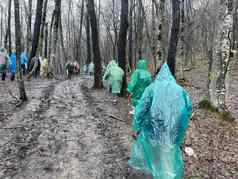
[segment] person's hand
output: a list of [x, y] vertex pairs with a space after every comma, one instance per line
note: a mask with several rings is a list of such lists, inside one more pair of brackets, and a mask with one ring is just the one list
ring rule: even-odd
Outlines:
[[133, 139], [136, 140], [137, 140], [138, 136], [139, 136], [139, 132], [133, 132], [132, 135]]
[[131, 95], [129, 95], [128, 98], [128, 103], [131, 103]]

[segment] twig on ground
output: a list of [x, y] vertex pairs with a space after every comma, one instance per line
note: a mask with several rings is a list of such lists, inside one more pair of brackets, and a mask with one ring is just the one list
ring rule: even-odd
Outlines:
[[18, 103], [20, 101], [15, 95], [14, 96], [11, 90], [8, 90], [8, 92]]
[[111, 114], [108, 114], [108, 116], [114, 119], [125, 123], [127, 121], [125, 121], [121, 119], [120, 118], [120, 117], [115, 116]]

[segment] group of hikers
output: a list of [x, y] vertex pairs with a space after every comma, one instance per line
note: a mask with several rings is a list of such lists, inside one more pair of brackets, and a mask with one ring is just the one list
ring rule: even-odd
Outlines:
[[[167, 64], [165, 63], [158, 68], [155, 79], [153, 80], [148, 68], [149, 68], [149, 62], [145, 59], [140, 59], [137, 64], [136, 69], [132, 74], [129, 82], [127, 90], [129, 93], [129, 100], [135, 109], [133, 116], [132, 128], [134, 132], [132, 136], [134, 140], [129, 161], [130, 166], [136, 169], [141, 170], [152, 175], [154, 179], [182, 179], [184, 175], [184, 166], [182, 156], [182, 146], [191, 116], [192, 112], [192, 102], [189, 97], [187, 92], [179, 85], [178, 85]], [[107, 66], [103, 78], [104, 86], [114, 94], [116, 95], [121, 92], [123, 78], [124, 74], [123, 70], [119, 67], [115, 60], [112, 60]]]
[[[132, 128], [134, 132], [132, 136], [134, 140], [129, 161], [130, 166], [148, 173], [152, 174], [154, 179], [182, 179], [184, 174], [184, 167], [181, 149], [192, 112], [192, 103], [186, 91], [181, 86], [177, 84], [167, 64], [165, 63], [158, 68], [154, 81], [149, 70], [149, 63], [147, 59], [142, 58], [137, 62], [136, 69], [131, 75], [127, 90], [129, 93], [129, 100], [134, 109], [133, 116]], [[121, 93], [124, 74], [123, 68], [120, 68], [116, 60], [111, 60], [108, 64], [106, 68], [103, 68], [103, 81], [104, 87], [110, 91], [115, 97]], [[0, 48], [0, 72], [2, 75], [2, 80], [5, 80], [8, 69], [11, 74], [11, 80], [14, 80], [16, 72], [16, 54], [14, 51], [9, 57], [5, 48]], [[34, 75], [36, 78], [40, 70], [43, 76], [47, 75], [49, 63], [47, 59], [42, 60], [38, 57], [34, 57], [32, 60], [39, 64]], [[80, 74], [80, 67], [78, 63], [67, 62], [65, 66], [67, 77], [71, 78], [72, 74]], [[23, 74], [26, 74], [28, 62], [28, 58], [26, 52], [22, 52], [21, 57], [21, 69]], [[91, 61], [90, 65], [84, 66], [84, 74], [93, 75], [94, 71], [94, 65]]]
[[[23, 75], [25, 75], [32, 70], [34, 65], [37, 64], [37, 65], [32, 74], [34, 78], [36, 78], [40, 76], [47, 77], [49, 69], [48, 59], [44, 58], [43, 60], [41, 56], [35, 56], [29, 64], [29, 59], [28, 55], [26, 51], [23, 51], [20, 56], [20, 68]], [[16, 53], [15, 51], [14, 51], [9, 54], [5, 48], [0, 48], [0, 73], [2, 81], [5, 81], [6, 77], [9, 72], [11, 81], [14, 81], [17, 70]]]

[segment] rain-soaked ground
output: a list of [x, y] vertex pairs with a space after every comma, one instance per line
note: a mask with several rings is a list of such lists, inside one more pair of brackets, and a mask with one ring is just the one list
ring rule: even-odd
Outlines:
[[0, 102], [1, 106], [0, 151], [0, 178], [23, 179], [82, 179], [100, 179], [147, 178], [146, 176], [129, 168], [127, 162], [129, 154], [130, 134], [130, 123], [127, 119], [128, 110], [127, 112], [126, 100], [121, 100], [115, 105], [111, 96], [106, 92], [102, 90], [96, 91], [92, 90], [88, 79], [76, 78], [66, 81], [53, 81], [39, 80], [26, 83], [27, 92], [29, 97], [29, 102], [23, 105], [19, 108], [15, 107], [17, 103], [12, 96], [8, 92], [10, 88], [13, 95], [17, 93], [15, 83], [5, 82], [0, 85], [1, 94]]
[[[77, 77], [66, 81], [42, 80], [34, 80], [26, 83], [27, 92], [29, 99], [27, 103], [17, 107], [18, 103], [14, 97], [17, 93], [15, 83], [9, 82], [0, 82], [0, 179], [96, 179], [149, 179], [150, 177], [131, 169], [127, 164], [131, 142], [130, 116], [128, 114], [128, 107], [127, 100], [122, 98], [115, 104], [111, 95], [106, 90], [95, 90], [91, 89], [91, 79], [87, 77]], [[185, 145], [193, 148], [196, 154], [190, 158], [185, 154], [186, 171], [186, 178], [209, 179], [238, 179], [238, 128], [236, 123], [221, 122], [216, 115], [202, 110], [196, 110], [193, 120], [191, 121]], [[186, 72], [186, 77], [190, 80], [187, 89], [195, 104], [202, 99], [206, 91], [206, 74], [202, 71]]]

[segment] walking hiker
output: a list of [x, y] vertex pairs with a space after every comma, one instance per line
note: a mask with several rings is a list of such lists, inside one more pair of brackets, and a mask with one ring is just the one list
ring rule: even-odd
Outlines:
[[16, 64], [16, 52], [12, 52], [11, 57], [10, 55], [10, 60], [9, 67], [11, 75], [11, 81], [14, 81], [15, 80], [16, 68], [17, 67]]
[[137, 104], [147, 86], [149, 86], [152, 80], [152, 78], [150, 73], [148, 70], [148, 62], [146, 59], [142, 59], [138, 61], [136, 68], [136, 70], [132, 73], [130, 81], [127, 89], [130, 94], [129, 100], [130, 99], [133, 106], [135, 107]]
[[136, 139], [132, 147], [129, 163], [133, 168], [145, 171], [151, 173], [154, 179], [182, 179], [183, 177], [184, 170], [183, 166], [182, 153], [180, 148], [183, 142], [188, 125], [192, 112], [192, 103], [186, 91], [180, 86], [176, 82], [169, 69], [168, 65], [164, 63], [155, 81], [151, 85], [147, 87], [136, 107], [136, 111], [133, 122], [133, 128], [136, 133]]
[[27, 54], [25, 51], [21, 53], [20, 59], [21, 63], [21, 68], [24, 76], [25, 74], [26, 76], [26, 72], [28, 60]]
[[[114, 96], [115, 96], [121, 93], [122, 84], [123, 80], [124, 72], [114, 60], [110, 62], [108, 66], [109, 66], [106, 70], [106, 71], [103, 78], [104, 82], [111, 91]], [[115, 101], [116, 103], [116, 100]]]
[[7, 71], [7, 67], [9, 59], [9, 57], [8, 57], [6, 49], [2, 48], [0, 50], [0, 73], [2, 76], [2, 81], [5, 81]]

